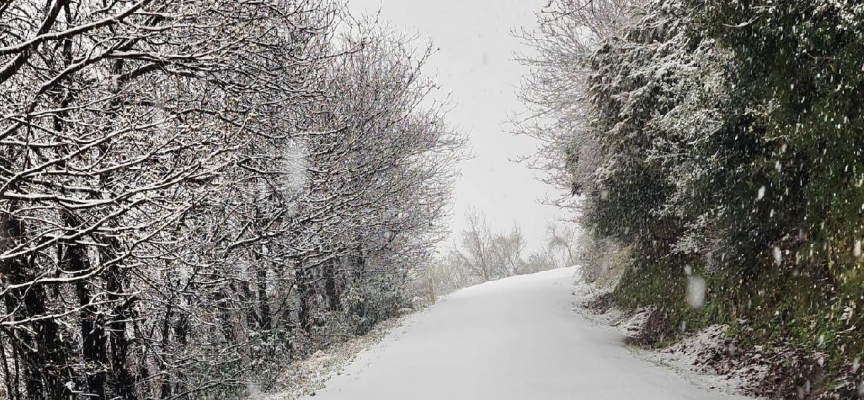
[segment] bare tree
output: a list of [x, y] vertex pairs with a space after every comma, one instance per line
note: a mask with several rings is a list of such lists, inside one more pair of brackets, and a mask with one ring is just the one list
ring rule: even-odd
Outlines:
[[0, 111], [0, 283], [0, 372], [5, 396], [12, 399], [120, 398], [224, 398], [233, 396], [254, 375], [270, 377], [281, 362], [302, 357], [346, 331], [361, 333], [402, 306], [409, 271], [427, 263], [443, 231], [442, 224], [464, 139], [446, 124], [441, 106], [423, 106], [432, 84], [419, 70], [430, 54], [429, 47], [414, 48], [409, 39], [366, 24], [336, 26], [341, 14], [336, 4], [304, 0], [282, 0], [213, 2], [201, 0], [45, 0], [13, 0], [0, 3]]
[[494, 278], [493, 263], [490, 246], [493, 236], [484, 216], [475, 210], [470, 210], [466, 215], [467, 227], [461, 234], [460, 243], [462, 248], [454, 247], [454, 251], [458, 256], [459, 260], [484, 282]]
[[545, 172], [544, 181], [562, 189], [562, 196], [550, 200], [551, 204], [570, 209], [579, 206], [572, 196], [583, 193], [598, 165], [601, 149], [596, 139], [587, 134], [588, 112], [590, 108], [584, 96], [586, 80], [590, 72], [589, 57], [603, 39], [615, 35], [626, 24], [627, 10], [638, 5], [640, 1], [626, 0], [592, 0], [556, 1], [537, 14], [538, 28], [531, 30], [524, 29], [514, 33], [534, 50], [536, 54], [516, 56], [520, 62], [531, 69], [524, 79], [519, 97], [525, 108], [524, 112], [511, 118], [514, 133], [526, 135], [538, 139], [541, 144], [536, 153], [522, 160], [530, 167]]
[[494, 232], [489, 226], [483, 214], [476, 210], [471, 210], [465, 215], [469, 226], [461, 233], [459, 245], [453, 247], [451, 261], [460, 263], [465, 270], [481, 281], [485, 281], [520, 274], [525, 272], [524, 254], [526, 250], [526, 243], [519, 227], [515, 226], [510, 232], [504, 233]]
[[561, 266], [568, 266], [575, 265], [577, 261], [579, 253], [579, 232], [576, 226], [551, 223], [547, 225], [546, 238], [546, 243], [547, 247], [551, 253], [555, 254], [556, 263]]
[[[353, 319], [361, 331], [399, 307], [393, 300], [387, 304], [367, 304], [372, 290], [383, 296], [402, 296], [391, 289], [404, 286], [410, 264], [420, 266], [430, 258], [435, 243], [443, 237], [442, 218], [448, 210], [450, 191], [455, 174], [454, 168], [464, 146], [464, 139], [445, 124], [441, 107], [424, 108], [421, 104], [434, 85], [419, 73], [430, 54], [430, 47], [412, 48], [410, 41], [369, 25], [362, 24], [341, 41], [349, 55], [334, 60], [329, 70], [328, 85], [332, 100], [315, 114], [313, 134], [306, 135], [305, 142], [313, 168], [308, 169], [309, 190], [301, 202], [299, 216], [321, 214], [327, 219], [297, 218], [299, 242], [322, 243], [318, 251], [296, 255], [303, 266], [297, 279], [300, 290], [301, 325], [309, 332], [313, 313], [344, 311], [346, 318]], [[323, 308], [313, 303], [314, 293], [322, 293], [327, 305]]]

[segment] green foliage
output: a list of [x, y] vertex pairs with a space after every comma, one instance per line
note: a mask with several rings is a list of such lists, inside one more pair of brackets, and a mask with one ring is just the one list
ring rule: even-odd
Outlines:
[[[592, 69], [585, 81], [590, 116], [587, 130], [574, 131], [572, 143], [599, 143], [599, 162], [571, 156], [564, 160], [574, 177], [586, 170], [595, 171], [588, 180], [580, 178], [578, 188], [583, 201], [583, 220], [596, 240], [615, 240], [630, 248], [632, 257], [615, 293], [616, 303], [628, 308], [655, 306], [657, 315], [648, 325], [649, 342], [662, 342], [684, 331], [717, 322], [732, 324], [732, 331], [748, 344], [782, 344], [827, 354], [826, 374], [830, 375], [863, 349], [864, 341], [854, 328], [862, 322], [858, 314], [863, 305], [861, 242], [864, 237], [864, 146], [864, 6], [842, 1], [814, 0], [746, 1], [656, 0], [632, 11], [630, 24], [604, 40], [590, 57], [581, 61]], [[685, 300], [688, 276], [685, 269], [707, 280], [706, 306], [694, 310]], [[581, 154], [577, 146], [569, 154]]]

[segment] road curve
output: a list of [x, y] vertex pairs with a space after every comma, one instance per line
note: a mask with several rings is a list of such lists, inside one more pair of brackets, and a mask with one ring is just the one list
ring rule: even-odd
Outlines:
[[326, 388], [305, 399], [328, 400], [501, 400], [645, 399], [649, 400], [702, 399], [727, 399], [736, 398], [699, 389], [671, 371], [636, 358], [621, 345], [621, 336], [609, 329], [593, 325], [572, 310], [571, 291], [575, 269], [568, 268], [490, 282], [456, 292], [426, 311], [412, 316], [378, 345], [362, 354], [339, 374], [328, 381]]

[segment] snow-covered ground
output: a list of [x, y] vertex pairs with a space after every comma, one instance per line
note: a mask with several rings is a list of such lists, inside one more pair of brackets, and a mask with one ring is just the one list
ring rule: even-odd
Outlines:
[[[764, 378], [768, 369], [767, 364], [755, 359], [749, 362], [729, 356], [735, 353], [736, 348], [725, 339], [726, 326], [712, 325], [669, 346], [658, 350], [632, 349], [632, 353], [638, 358], [675, 371], [679, 376], [700, 387], [729, 394], [738, 394], [746, 391]], [[644, 324], [655, 309], [643, 308], [634, 313], [626, 313], [614, 307], [597, 310], [591, 304], [604, 295], [610, 293], [611, 288], [607, 287], [599, 288], [583, 281], [577, 269], [573, 292], [574, 310], [582, 315], [587, 321], [605, 328], [618, 331], [621, 335], [633, 337], [640, 335]], [[711, 360], [717, 355], [725, 355], [720, 360]], [[722, 374], [717, 372], [718, 368], [722, 370]]]
[[730, 399], [735, 397], [707, 391], [694, 385], [669, 369], [636, 357], [621, 344], [623, 335], [618, 331], [593, 324], [573, 310], [572, 284], [577, 268], [568, 268], [490, 282], [456, 292], [427, 311], [413, 316], [376, 346], [358, 356], [356, 360], [327, 382], [326, 388], [316, 393], [313, 399], [380, 400], [434, 400], [581, 399]]

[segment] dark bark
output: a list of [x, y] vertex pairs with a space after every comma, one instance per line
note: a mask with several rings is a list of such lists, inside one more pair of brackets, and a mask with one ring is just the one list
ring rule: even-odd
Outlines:
[[124, 273], [117, 265], [109, 267], [106, 276], [106, 287], [108, 294], [108, 298], [115, 306], [106, 327], [109, 334], [111, 371], [115, 397], [124, 400], [131, 400], [136, 398], [134, 387], [134, 379], [127, 366], [128, 350], [129, 345], [126, 333], [127, 323], [130, 318], [130, 310], [136, 300], [131, 296], [122, 301], [125, 294], [123, 281]]
[[[163, 352], [167, 352], [170, 333], [170, 322], [173, 317], [173, 301], [169, 301], [166, 307], [165, 315], [162, 322], [161, 334], [162, 338], [161, 343], [161, 349]], [[161, 393], [160, 398], [164, 399], [172, 397], [172, 388], [170, 374], [167, 370], [167, 366], [162, 362], [160, 366], [162, 378]]]
[[[82, 341], [82, 353], [85, 364], [85, 387], [80, 389], [89, 395], [105, 398], [106, 373], [103, 366], [107, 363], [105, 340], [104, 320], [97, 311], [96, 306], [92, 305], [93, 300], [90, 288], [90, 282], [82, 279], [75, 282], [76, 292], [81, 309], [80, 318], [80, 330]], [[65, 270], [79, 276], [86, 273], [91, 269], [86, 249], [83, 245], [73, 243], [67, 244], [62, 256], [61, 264]]]
[[256, 271], [258, 303], [259, 322], [259, 326], [262, 331], [262, 335], [266, 338], [269, 334], [272, 328], [272, 317], [267, 294], [267, 270], [266, 266], [262, 265], [260, 260], [258, 260], [257, 271]]
[[297, 287], [300, 303], [298, 311], [298, 321], [301, 328], [306, 332], [311, 332], [311, 299], [312, 293], [309, 282], [308, 273], [302, 266], [297, 270], [296, 277]]
[[340, 295], [338, 289], [336, 270], [335, 266], [338, 261], [339, 260], [335, 258], [325, 263], [325, 292], [328, 298], [329, 311], [333, 312], [340, 310]]
[[[69, 378], [66, 363], [67, 356], [66, 347], [59, 338], [60, 329], [55, 319], [47, 318], [29, 323], [33, 330], [12, 329], [13, 335], [9, 338], [24, 363], [24, 383], [28, 399], [37, 399], [58, 400], [68, 393], [68, 389], [63, 385]], [[28, 284], [36, 279], [33, 269], [33, 257], [21, 257], [9, 260], [0, 264], [0, 272], [6, 275], [10, 285], [27, 285], [19, 289], [9, 291], [3, 300], [8, 312], [16, 320], [26, 320], [36, 317], [43, 317], [48, 314], [47, 297], [44, 286], [40, 284]], [[14, 240], [24, 235], [24, 224], [7, 214], [0, 217], [0, 225], [4, 234], [4, 246], [11, 246]]]

